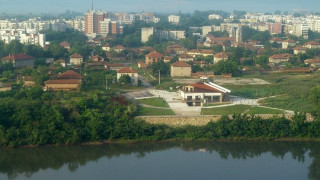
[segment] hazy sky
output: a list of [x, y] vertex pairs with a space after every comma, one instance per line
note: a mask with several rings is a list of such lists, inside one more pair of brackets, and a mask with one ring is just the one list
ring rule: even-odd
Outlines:
[[[241, 10], [245, 10], [251, 12], [273, 12], [276, 10], [287, 11], [291, 11], [294, 9], [299, 9], [313, 11], [315, 12], [320, 11], [320, 0], [117, 0], [113, 1], [109, 0], [94, 0], [94, 9], [99, 9], [116, 12], [139, 12], [143, 11], [148, 12], [192, 12], [195, 10], [222, 10], [226, 11]], [[91, 8], [91, 0], [0, 0], [0, 13], [4, 12], [9, 13], [14, 13], [18, 14], [23, 13], [38, 13], [42, 12], [49, 13], [60, 13], [68, 10], [80, 12], [84, 12]]]

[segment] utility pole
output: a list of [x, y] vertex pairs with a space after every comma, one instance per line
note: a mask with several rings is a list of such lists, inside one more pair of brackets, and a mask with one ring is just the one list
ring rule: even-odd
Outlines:
[[159, 86], [161, 83], [161, 79], [160, 81], [161, 77], [160, 70], [158, 70], [159, 74]]
[[108, 90], [108, 83], [107, 74], [106, 77], [106, 90]]

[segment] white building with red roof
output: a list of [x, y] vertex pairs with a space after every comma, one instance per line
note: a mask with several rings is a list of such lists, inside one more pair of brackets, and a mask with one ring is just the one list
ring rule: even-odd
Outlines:
[[59, 44], [59, 45], [68, 50], [72, 49], [71, 48], [71, 46], [69, 42], [65, 41], [64, 41]]
[[194, 83], [183, 86], [181, 88], [178, 93], [181, 98], [190, 106], [201, 106], [205, 103], [218, 103], [227, 102], [231, 99], [230, 98], [229, 96], [231, 92], [230, 90], [216, 84], [207, 80], [207, 78], [202, 78], [203, 82]]
[[66, 91], [75, 90], [79, 90], [82, 82], [82, 78], [81, 75], [72, 70], [69, 70], [65, 72], [59, 75], [58, 75], [57, 79], [53, 79], [46, 81], [45, 80], [45, 85], [44, 90], [49, 91]]
[[75, 65], [81, 65], [83, 62], [83, 56], [82, 56], [79, 54], [72, 54], [70, 57], [70, 64]]
[[191, 67], [192, 66], [184, 61], [178, 61], [172, 64], [171, 65], [170, 71], [171, 75], [171, 77], [191, 77], [191, 71], [192, 73]]
[[34, 65], [35, 58], [29, 55], [20, 53], [21, 54], [10, 54], [7, 56], [1, 59], [5, 63], [12, 62], [14, 67], [18, 67], [16, 68], [23, 67], [33, 67]]
[[318, 42], [312, 41], [310, 41], [308, 42], [304, 44], [303, 43], [303, 47], [310, 49], [320, 48], [320, 44]]
[[153, 51], [151, 52], [145, 56], [145, 62], [147, 65], [158, 62], [158, 61], [162, 60], [163, 56], [162, 54], [156, 51]]
[[138, 84], [138, 72], [129, 67], [125, 67], [120, 69], [117, 71], [117, 81], [119, 81], [120, 77], [124, 75], [126, 75], [130, 76], [131, 80], [131, 84], [135, 86], [139, 85]]

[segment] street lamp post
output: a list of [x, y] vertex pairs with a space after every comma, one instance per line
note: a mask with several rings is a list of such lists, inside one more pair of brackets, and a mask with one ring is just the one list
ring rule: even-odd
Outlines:
[[160, 81], [161, 77], [160, 70], [158, 70], [159, 74], [159, 86], [161, 83], [161, 79]]

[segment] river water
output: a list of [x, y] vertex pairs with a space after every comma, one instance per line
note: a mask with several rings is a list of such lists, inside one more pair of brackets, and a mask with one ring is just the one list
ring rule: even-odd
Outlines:
[[110, 144], [95, 146], [44, 147], [36, 148], [0, 149], [0, 179], [37, 179], [41, 180], [60, 179], [77, 180], [81, 179], [140, 180], [166, 180], [170, 179], [174, 180], [215, 179], [242, 179], [246, 180], [251, 179], [264, 179], [269, 180], [282, 179], [295, 179], [299, 180], [308, 179], [320, 179], [320, 142], [172, 142], [170, 143], [128, 144]]

